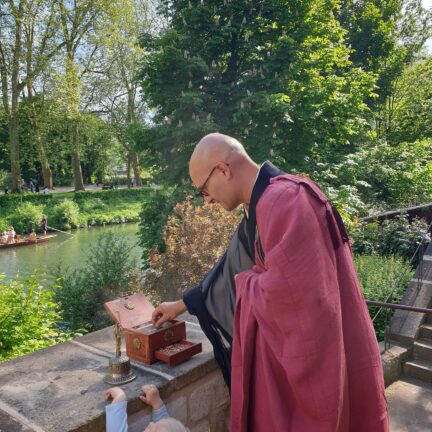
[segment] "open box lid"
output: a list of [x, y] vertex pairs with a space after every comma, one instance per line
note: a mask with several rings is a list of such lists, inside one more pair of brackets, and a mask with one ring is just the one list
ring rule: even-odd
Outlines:
[[104, 307], [108, 313], [115, 322], [119, 323], [122, 328], [126, 329], [130, 329], [139, 325], [151, 319], [154, 308], [147, 298], [143, 294], [139, 293], [104, 303]]

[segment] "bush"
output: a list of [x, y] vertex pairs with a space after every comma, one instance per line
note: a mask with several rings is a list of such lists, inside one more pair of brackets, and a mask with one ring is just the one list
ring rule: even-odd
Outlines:
[[47, 289], [40, 284], [37, 276], [33, 276], [28, 279], [22, 281], [17, 278], [9, 281], [4, 281], [4, 274], [0, 279], [0, 361], [6, 360], [57, 344], [78, 335], [60, 330], [58, 325], [61, 319], [61, 312], [57, 304], [53, 302], [55, 288]]
[[3, 191], [6, 186], [10, 188], [12, 182], [11, 181], [11, 176], [10, 172], [3, 170], [0, 169], [0, 188], [2, 193]]
[[[415, 219], [410, 224], [406, 216], [402, 215], [390, 220], [384, 220], [381, 224], [377, 223], [371, 223], [366, 225], [354, 227], [350, 230], [350, 234], [353, 241], [353, 252], [356, 254], [377, 254], [383, 256], [397, 255], [407, 260], [410, 260], [424, 236], [428, 242], [431, 236], [427, 234], [428, 227], [425, 221]], [[416, 265], [417, 260], [413, 260], [413, 265]]]
[[64, 201], [57, 204], [51, 209], [49, 215], [52, 225], [53, 225], [62, 229], [69, 229], [78, 227], [79, 217], [79, 208], [77, 204], [71, 200], [65, 199]]
[[[127, 294], [135, 290], [135, 287], [131, 287], [131, 282], [135, 280], [135, 271], [136, 264], [131, 258], [130, 254], [131, 248], [119, 234], [107, 233], [100, 237], [97, 243], [91, 248], [83, 259], [86, 264], [82, 269], [68, 270], [60, 282], [60, 288], [56, 293], [56, 299], [62, 306], [65, 325], [71, 329], [85, 328], [91, 330], [97, 330], [113, 323], [104, 310], [103, 303]], [[57, 273], [62, 273], [60, 268]]]
[[[411, 267], [406, 261], [398, 257], [384, 257], [376, 255], [360, 255], [355, 257], [355, 262], [360, 283], [364, 295], [367, 300], [382, 301], [387, 301], [393, 303], [399, 303], [406, 287], [413, 274]], [[384, 336], [385, 328], [388, 324], [393, 313], [391, 310], [385, 308], [375, 320], [374, 325], [378, 340], [383, 340]], [[378, 311], [378, 307], [370, 307], [369, 312], [372, 319]], [[390, 298], [386, 299], [393, 289], [394, 291]]]
[[41, 206], [35, 205], [28, 202], [24, 202], [9, 219], [10, 225], [13, 225], [16, 232], [22, 234], [28, 233], [32, 228], [36, 230], [39, 226], [43, 215], [43, 207]]
[[79, 207], [81, 212], [85, 212], [88, 213], [96, 210], [97, 211], [103, 210], [106, 208], [106, 204], [100, 199], [102, 198], [95, 198], [92, 200], [82, 201]]
[[220, 256], [224, 253], [241, 218], [241, 214], [234, 212], [227, 212], [220, 207], [210, 205], [194, 206], [189, 197], [184, 202], [175, 206], [173, 213], [169, 218], [163, 232], [163, 240], [166, 248], [165, 252], [161, 253], [154, 249], [150, 255], [150, 268], [146, 271], [145, 285], [152, 297], [161, 300], [171, 300], [176, 299], [186, 290], [197, 284]]

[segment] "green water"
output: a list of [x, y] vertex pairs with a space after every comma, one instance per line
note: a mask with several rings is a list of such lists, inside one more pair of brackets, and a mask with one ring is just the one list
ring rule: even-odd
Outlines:
[[55, 238], [45, 243], [31, 245], [0, 250], [0, 273], [5, 273], [7, 279], [14, 277], [18, 274], [22, 277], [38, 272], [49, 279], [54, 273], [56, 268], [60, 263], [62, 267], [77, 268], [82, 267], [85, 261], [85, 257], [87, 252], [95, 243], [100, 236], [106, 232], [111, 232], [120, 234], [133, 248], [131, 252], [131, 258], [136, 260], [139, 267], [142, 249], [138, 245], [138, 224], [134, 223], [130, 224], [116, 225], [101, 227], [85, 228], [73, 231], [67, 234], [57, 232]]

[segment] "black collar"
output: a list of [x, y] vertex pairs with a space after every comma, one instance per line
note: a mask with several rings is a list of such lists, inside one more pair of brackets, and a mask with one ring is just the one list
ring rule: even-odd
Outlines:
[[248, 245], [249, 253], [254, 261], [255, 251], [254, 247], [256, 227], [256, 206], [261, 196], [269, 184], [271, 178], [285, 174], [267, 160], [261, 167], [259, 173], [252, 191], [247, 220]]

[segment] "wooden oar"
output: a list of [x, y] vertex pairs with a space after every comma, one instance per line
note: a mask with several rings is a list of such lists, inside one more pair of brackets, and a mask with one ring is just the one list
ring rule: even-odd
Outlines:
[[73, 237], [73, 234], [72, 234], [68, 232], [63, 231], [52, 227], [47, 226], [47, 228], [49, 228], [51, 230], [57, 231], [62, 233], [67, 234]]

